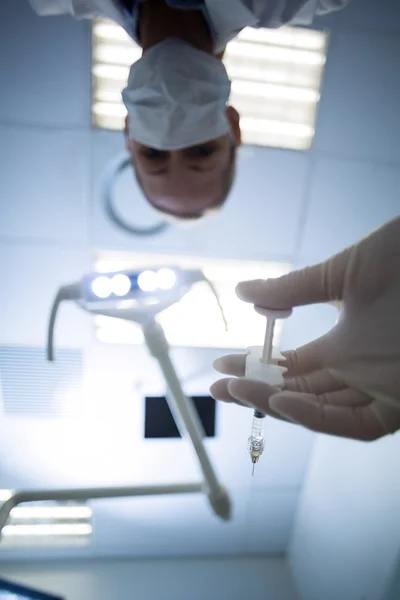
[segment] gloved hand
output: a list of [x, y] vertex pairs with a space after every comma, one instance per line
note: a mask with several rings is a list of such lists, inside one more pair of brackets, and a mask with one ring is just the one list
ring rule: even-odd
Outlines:
[[285, 361], [280, 363], [288, 369], [283, 390], [279, 390], [259, 381], [244, 379], [245, 355], [228, 355], [216, 360], [213, 367], [222, 374], [239, 377], [219, 380], [210, 389], [214, 398], [254, 407], [266, 414], [303, 425], [314, 431], [363, 440], [373, 440], [400, 429], [400, 218], [396, 218], [354, 245], [323, 263], [297, 271], [276, 279], [242, 282], [237, 287], [237, 295], [244, 301], [253, 303], [256, 308], [286, 309], [307, 304], [342, 301], [338, 322], [327, 334], [295, 350], [284, 352]]

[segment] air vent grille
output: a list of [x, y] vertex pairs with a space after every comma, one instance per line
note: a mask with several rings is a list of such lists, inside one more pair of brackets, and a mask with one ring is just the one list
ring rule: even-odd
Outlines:
[[56, 361], [51, 363], [47, 361], [44, 349], [37, 347], [7, 346], [0, 346], [0, 363], [1, 391], [3, 412], [7, 415], [37, 417], [51, 417], [72, 416], [78, 413], [82, 405], [82, 385], [83, 379], [82, 356], [81, 351], [74, 349], [58, 349]]

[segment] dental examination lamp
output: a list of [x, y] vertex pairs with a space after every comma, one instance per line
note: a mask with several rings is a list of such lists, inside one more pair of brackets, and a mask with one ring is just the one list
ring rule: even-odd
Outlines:
[[182, 437], [188, 437], [194, 449], [202, 471], [203, 481], [194, 483], [111, 488], [64, 490], [19, 491], [13, 494], [0, 509], [0, 533], [12, 509], [22, 502], [43, 501], [81, 500], [149, 495], [194, 493], [205, 493], [215, 514], [224, 520], [231, 520], [231, 502], [227, 491], [219, 482], [203, 443], [205, 434], [192, 400], [185, 395], [173, 364], [169, 355], [169, 345], [162, 328], [155, 317], [167, 308], [181, 300], [195, 283], [204, 282], [209, 285], [216, 298], [226, 327], [226, 322], [221, 305], [213, 285], [205, 276], [201, 270], [188, 270], [174, 267], [170, 268], [161, 267], [142, 270], [105, 274], [91, 274], [84, 277], [80, 282], [61, 287], [54, 300], [48, 326], [47, 355], [49, 361], [54, 361], [53, 337], [57, 313], [62, 301], [75, 301], [78, 306], [92, 314], [102, 315], [136, 322], [141, 326], [146, 344], [152, 356], [157, 360], [166, 382], [168, 390], [167, 401]]

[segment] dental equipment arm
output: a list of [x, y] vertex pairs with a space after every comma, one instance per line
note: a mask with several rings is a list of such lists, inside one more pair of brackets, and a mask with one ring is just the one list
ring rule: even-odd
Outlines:
[[54, 361], [54, 332], [57, 315], [60, 305], [63, 301], [80, 300], [82, 293], [80, 281], [79, 283], [72, 284], [63, 286], [59, 289], [53, 302], [49, 319], [47, 335], [47, 357], [48, 361]]
[[145, 340], [151, 354], [158, 362], [167, 384], [169, 392], [167, 399], [169, 406], [182, 436], [190, 439], [197, 456], [207, 487], [207, 493], [209, 501], [216, 514], [225, 520], [230, 520], [230, 500], [226, 490], [219, 483], [203, 443], [204, 433], [201, 422], [191, 399], [185, 396], [169, 355], [169, 346], [162, 327], [154, 320], [142, 329]]
[[0, 508], [0, 534], [8, 519], [13, 509], [18, 505], [29, 502], [43, 502], [52, 501], [56, 502], [67, 501], [82, 501], [99, 499], [159, 495], [185, 494], [200, 493], [204, 492], [202, 483], [189, 483], [185, 484], [172, 484], [154, 485], [114, 488], [86, 488], [62, 490], [63, 489], [51, 490], [22, 490], [14, 493], [4, 502]]
[[218, 294], [214, 284], [213, 285], [212, 281], [207, 278], [203, 275], [204, 279], [203, 280], [208, 286], [210, 290], [213, 294], [216, 300], [218, 307], [220, 311], [223, 322], [224, 322], [225, 330], [228, 331], [228, 324], [225, 313]]
[[[82, 308], [92, 314], [97, 314], [136, 322], [141, 326], [150, 352], [158, 361], [169, 391], [167, 399], [171, 411], [175, 418], [182, 436], [190, 439], [197, 456], [204, 478], [204, 484], [188, 484], [191, 491], [193, 486], [197, 486], [195, 491], [205, 491], [213, 511], [224, 520], [229, 520], [231, 516], [230, 498], [225, 488], [219, 483], [203, 443], [205, 435], [200, 421], [191, 399], [185, 396], [169, 355], [169, 346], [162, 328], [155, 320], [156, 315], [181, 299], [196, 282], [206, 281], [215, 296], [226, 326], [226, 320], [214, 286], [199, 269], [187, 270], [173, 268], [174, 282], [168, 289], [164, 286], [158, 289], [146, 290], [140, 284], [140, 273], [132, 272], [122, 274], [131, 282], [125, 294], [112, 292], [112, 286], [99, 296], [94, 293], [93, 283], [100, 278], [106, 279], [110, 285], [116, 274], [87, 276], [78, 283], [62, 287], [57, 294], [53, 304], [49, 321], [47, 354], [50, 361], [54, 359], [53, 343], [56, 315], [61, 302], [65, 300], [73, 300]], [[99, 490], [62, 490], [58, 492], [69, 499], [107, 497], [123, 494], [129, 496], [132, 488], [106, 489], [107, 495], [99, 496]], [[166, 487], [175, 490], [169, 493], [179, 493], [179, 487], [171, 485]], [[54, 493], [49, 491], [45, 499], [53, 499]], [[148, 299], [157, 301], [148, 303]], [[129, 302], [121, 303], [121, 299]], [[153, 493], [165, 493], [161, 491]]]
[[218, 306], [224, 325], [226, 331], [228, 331], [228, 323], [226, 317], [225, 312], [221, 303], [219, 295], [213, 282], [208, 278], [204, 274], [201, 270], [194, 270], [188, 272], [192, 274], [189, 275], [189, 279], [193, 284], [199, 282], [203, 282], [207, 285], [214, 296]]

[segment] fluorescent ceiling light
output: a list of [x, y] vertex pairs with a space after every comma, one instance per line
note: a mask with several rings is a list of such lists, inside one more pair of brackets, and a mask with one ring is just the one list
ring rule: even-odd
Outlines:
[[316, 102], [319, 98], [319, 92], [316, 90], [291, 86], [287, 86], [242, 80], [237, 80], [232, 82], [232, 92], [238, 95], [253, 97], [259, 100], [267, 98], [271, 98], [296, 101], [301, 102]]
[[[2, 536], [0, 542], [0, 551], [15, 547], [51, 545], [62, 546], [69, 545], [87, 545], [91, 540], [92, 527], [91, 523], [92, 509], [84, 504], [31, 502], [16, 506], [11, 511], [9, 521], [2, 531]], [[4, 503], [13, 493], [9, 490], [0, 490], [0, 503]]]
[[93, 29], [94, 36], [100, 39], [106, 40], [119, 41], [125, 41], [131, 43], [131, 40], [126, 32], [122, 28], [115, 24], [111, 22], [102, 21], [98, 21]]
[[278, 63], [286, 63], [290, 65], [323, 65], [325, 61], [324, 55], [318, 52], [281, 47], [276, 47], [263, 44], [254, 44], [243, 41], [239, 39], [231, 41], [227, 49], [227, 55], [233, 57], [242, 58], [255, 61], [259, 63], [266, 61]]
[[102, 103], [98, 102], [93, 105], [92, 109], [94, 114], [97, 115], [114, 116], [123, 118], [127, 114], [124, 106], [118, 103], [108, 103], [104, 102]]
[[[310, 146], [314, 135], [316, 109], [320, 96], [320, 84], [326, 57], [327, 33], [301, 28], [284, 27], [279, 29], [245, 29], [227, 45], [224, 61], [232, 82], [231, 104], [240, 110], [243, 143], [257, 145], [307, 150]], [[126, 112], [120, 93], [127, 83], [130, 65], [140, 58], [142, 51], [118, 25], [100, 19], [93, 24], [93, 79], [92, 118], [94, 126], [123, 131]]]
[[316, 50], [323, 51], [325, 47], [325, 36], [319, 31], [303, 28], [296, 28], [287, 27], [278, 29], [258, 28], [260, 29], [248, 28], [244, 29], [240, 34], [239, 38], [246, 41], [282, 46], [295, 47], [311, 50]]
[[6, 525], [1, 532], [4, 537], [26, 537], [59, 536], [87, 536], [92, 534], [92, 526], [89, 524], [36, 524], [32, 525]]
[[94, 57], [95, 61], [101, 63], [107, 63], [129, 67], [141, 57], [142, 52], [139, 47], [127, 47], [123, 45], [104, 44], [100, 44], [96, 46]]
[[93, 75], [101, 79], [106, 79], [115, 80], [119, 82], [123, 82], [126, 81], [129, 74], [129, 68], [123, 66], [103, 64], [94, 64], [92, 70]]
[[[100, 103], [118, 104], [120, 100], [120, 92], [114, 89], [108, 89], [104, 85], [104, 87], [96, 90], [96, 96], [95, 100]], [[92, 110], [93, 111], [96, 104], [93, 104]]]
[[35, 519], [39, 520], [46, 519], [53, 519], [57, 520], [62, 519], [79, 520], [86, 519], [90, 519], [92, 515], [92, 509], [86, 506], [17, 506], [11, 512], [11, 518], [15, 520], [28, 520]]
[[308, 137], [313, 134], [313, 130], [309, 125], [284, 122], [253, 118], [246, 118], [242, 119], [242, 125], [244, 129], [249, 132], [253, 131], [256, 132], [261, 132], [285, 135], [293, 135], [303, 137]]

